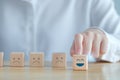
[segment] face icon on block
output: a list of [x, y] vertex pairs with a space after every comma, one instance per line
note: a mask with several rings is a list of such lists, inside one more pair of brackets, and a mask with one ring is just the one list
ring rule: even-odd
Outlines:
[[53, 67], [60, 68], [65, 68], [66, 66], [66, 54], [64, 53], [54, 53], [52, 58], [53, 60], [52, 59]]
[[13, 52], [12, 54], [11, 52], [10, 59], [10, 65], [16, 67], [20, 67], [24, 66], [24, 53], [20, 52]]
[[88, 68], [88, 64], [87, 57], [84, 55], [74, 55], [73, 58], [73, 70], [87, 70]]
[[44, 65], [44, 53], [36, 53], [32, 52], [31, 54], [30, 52], [30, 66], [36, 66], [37, 67], [38, 66], [43, 67]]
[[0, 52], [0, 67], [4, 66], [3, 65], [3, 59], [4, 53], [2, 52]]

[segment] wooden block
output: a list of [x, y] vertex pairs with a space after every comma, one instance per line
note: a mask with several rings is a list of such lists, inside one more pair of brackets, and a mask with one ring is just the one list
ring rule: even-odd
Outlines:
[[10, 66], [17, 67], [23, 67], [24, 65], [24, 53], [22, 52], [12, 52], [10, 55]]
[[3, 65], [3, 59], [4, 53], [2, 52], [0, 52], [0, 67], [4, 66]]
[[64, 53], [54, 53], [52, 57], [52, 64], [54, 68], [65, 68], [66, 66], [66, 54]]
[[84, 70], [87, 70], [88, 68], [88, 63], [87, 56], [83, 55], [74, 55], [73, 58], [73, 70], [82, 70], [80, 71]]
[[39, 67], [43, 67], [44, 65], [44, 53], [42, 52], [31, 52], [30, 55], [30, 66]]

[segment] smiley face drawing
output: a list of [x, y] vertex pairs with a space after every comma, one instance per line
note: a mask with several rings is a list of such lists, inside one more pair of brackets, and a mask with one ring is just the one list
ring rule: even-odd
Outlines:
[[87, 70], [88, 68], [88, 64], [87, 57], [84, 55], [74, 55], [73, 58], [73, 70]]
[[10, 58], [10, 65], [13, 66], [17, 67], [22, 66], [24, 66], [24, 53], [20, 52], [22, 53], [18, 52], [20, 53], [17, 52], [13, 52], [15, 53], [11, 53]]
[[83, 67], [85, 63], [84, 59], [80, 58], [82, 59], [77, 58], [79, 59], [76, 59], [76, 66], [81, 67]]
[[67, 66], [66, 65], [66, 55], [63, 53], [54, 53], [53, 56], [53, 61], [52, 59], [53, 67], [60, 68]]
[[44, 66], [44, 53], [31, 53], [30, 56], [30, 66], [37, 66], [35, 67], [39, 66], [37, 67], [41, 66], [40, 67]]

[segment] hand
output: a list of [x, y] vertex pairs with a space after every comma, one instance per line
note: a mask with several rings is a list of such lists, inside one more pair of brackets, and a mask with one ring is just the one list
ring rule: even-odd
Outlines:
[[90, 53], [94, 56], [93, 57], [97, 58], [103, 54], [107, 51], [108, 41], [107, 37], [106, 36], [101, 30], [97, 29], [96, 29], [92, 28], [94, 29], [89, 29], [82, 33], [77, 34], [76, 33], [75, 38], [72, 45], [70, 53], [71, 53], [71, 57], [72, 56], [75, 54], [81, 54], [86, 55]]

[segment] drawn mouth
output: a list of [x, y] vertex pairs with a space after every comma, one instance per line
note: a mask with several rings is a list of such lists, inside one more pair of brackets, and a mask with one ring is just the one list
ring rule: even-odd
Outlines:
[[21, 62], [17, 61], [12, 62], [14, 63], [18, 63], [19, 64]]
[[58, 64], [60, 64], [64, 62], [60, 60], [59, 60], [55, 62]]
[[76, 63], [77, 66], [80, 67], [84, 66], [84, 63]]
[[34, 65], [36, 63], [41, 63], [38, 61], [33, 61]]

